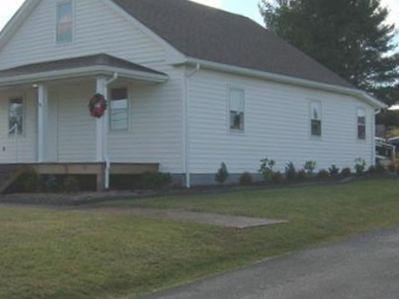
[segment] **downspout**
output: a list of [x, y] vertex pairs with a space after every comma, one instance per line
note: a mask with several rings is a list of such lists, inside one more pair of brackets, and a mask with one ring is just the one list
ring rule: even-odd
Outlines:
[[185, 158], [184, 162], [185, 168], [185, 178], [186, 188], [191, 188], [191, 184], [190, 161], [190, 123], [189, 116], [190, 108], [189, 85], [189, 79], [195, 75], [196, 73], [200, 71], [201, 67], [200, 63], [197, 63], [195, 69], [190, 72], [189, 73], [185, 72], [184, 85], [184, 113], [185, 117], [184, 120], [185, 140], [184, 153]]
[[[108, 119], [109, 115], [108, 113], [104, 116], [107, 117], [106, 124], [105, 128], [107, 136], [106, 138], [106, 142], [104, 146], [104, 160], [106, 165], [105, 166], [105, 175], [104, 173], [105, 179], [105, 183], [104, 181], [105, 188], [107, 191], [110, 187], [110, 176], [111, 162], [108, 153]], [[118, 79], [118, 73], [115, 72], [112, 78], [107, 81], [105, 83], [107, 91], [108, 93], [108, 85], [109, 85]], [[109, 102], [108, 100], [108, 104], [109, 106]], [[107, 107], [108, 111], [109, 107]]]

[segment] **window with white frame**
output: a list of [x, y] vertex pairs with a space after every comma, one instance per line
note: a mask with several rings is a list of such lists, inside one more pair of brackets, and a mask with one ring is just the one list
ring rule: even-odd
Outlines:
[[313, 101], [310, 105], [311, 125], [311, 134], [312, 136], [321, 137], [322, 135], [322, 106], [321, 102]]
[[358, 139], [363, 140], [367, 139], [366, 138], [366, 113], [365, 109], [361, 108], [360, 107], [357, 111], [357, 131]]
[[9, 134], [12, 135], [21, 135], [23, 134], [24, 126], [24, 109], [23, 100], [24, 99], [20, 98], [9, 99], [9, 108], [8, 113], [9, 119], [8, 124], [9, 122]]
[[71, 0], [69, 1], [61, 1], [57, 4], [56, 19], [56, 39], [58, 43], [65, 43], [72, 42], [73, 36], [73, 5]]
[[128, 92], [127, 88], [118, 88], [111, 90], [110, 109], [110, 130], [116, 131], [127, 130], [129, 126], [129, 107]]
[[245, 94], [243, 90], [239, 89], [231, 89], [230, 92], [229, 106], [230, 108], [230, 130], [235, 131], [244, 131], [245, 106]]

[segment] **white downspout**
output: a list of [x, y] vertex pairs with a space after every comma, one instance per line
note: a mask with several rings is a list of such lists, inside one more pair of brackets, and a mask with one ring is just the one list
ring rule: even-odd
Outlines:
[[184, 162], [185, 166], [185, 178], [186, 188], [191, 188], [191, 184], [190, 161], [190, 122], [189, 118], [190, 108], [189, 85], [189, 79], [195, 75], [201, 69], [201, 65], [197, 62], [195, 69], [190, 72], [189, 73], [185, 72], [184, 85], [184, 114], [185, 116], [184, 121], [185, 139], [184, 154], [185, 158]]
[[[105, 167], [105, 183], [104, 181], [105, 188], [107, 191], [110, 187], [110, 175], [111, 163], [108, 152], [108, 127], [109, 129], [108, 122], [108, 116], [109, 116], [108, 112], [106, 114], [104, 117], [106, 117], [106, 124], [105, 128], [107, 136], [104, 147], [104, 158], [106, 166]], [[109, 85], [118, 79], [118, 73], [114, 73], [113, 77], [107, 81], [106, 82], [105, 84], [108, 92], [108, 85]], [[108, 99], [108, 104], [107, 111], [111, 108], [109, 106], [109, 101]], [[106, 98], [108, 98], [108, 95], [106, 95]]]

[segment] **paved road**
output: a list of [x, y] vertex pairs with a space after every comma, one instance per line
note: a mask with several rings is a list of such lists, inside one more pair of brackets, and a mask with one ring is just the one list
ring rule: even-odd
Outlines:
[[349, 298], [390, 299], [399, 299], [399, 228], [394, 230], [375, 233], [366, 236], [323, 248], [309, 250], [288, 256], [271, 260], [243, 269], [208, 279], [186, 286], [168, 291], [148, 297], [155, 299], [184, 299], [188, 298], [201, 299], [269, 299], [345, 299]]

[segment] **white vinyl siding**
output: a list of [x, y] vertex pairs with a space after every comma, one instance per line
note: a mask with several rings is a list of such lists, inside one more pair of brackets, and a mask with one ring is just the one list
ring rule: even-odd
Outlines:
[[[291, 161], [300, 169], [304, 164], [308, 160], [317, 161], [317, 169], [326, 169], [334, 164], [340, 167], [354, 167], [354, 160], [359, 157], [364, 158], [370, 166], [373, 162], [373, 138], [372, 133], [373, 108], [365, 104], [367, 119], [366, 123], [367, 133], [365, 142], [359, 142], [353, 137], [357, 135], [356, 120], [353, 113], [362, 102], [355, 98], [338, 94], [286, 85], [213, 71], [203, 69], [191, 78], [189, 87], [190, 103], [190, 169], [193, 174], [213, 174], [222, 162], [226, 163], [230, 173], [240, 174], [246, 171], [257, 173], [260, 165], [260, 160], [266, 158], [276, 160], [277, 164], [276, 169], [283, 171], [287, 162]], [[245, 86], [245, 134], [241, 135], [233, 134], [226, 134], [226, 124], [229, 118], [226, 108], [226, 86]], [[316, 99], [322, 104], [323, 138], [309, 138], [309, 105], [310, 99]]]

